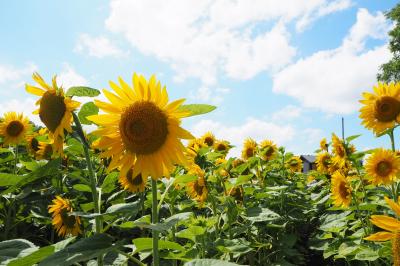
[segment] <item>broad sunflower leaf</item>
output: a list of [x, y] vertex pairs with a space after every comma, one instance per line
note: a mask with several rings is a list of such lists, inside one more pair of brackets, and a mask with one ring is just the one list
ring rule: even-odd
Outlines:
[[353, 135], [346, 138], [346, 142], [350, 142], [355, 139], [361, 136], [361, 134], [357, 134], [359, 135]]
[[100, 91], [96, 89], [88, 87], [82, 86], [75, 86], [69, 88], [65, 95], [71, 97], [71, 96], [90, 97], [94, 97], [99, 95], [100, 93]]
[[113, 173], [109, 173], [105, 178], [101, 186], [101, 189], [102, 193], [108, 193], [112, 192], [115, 188], [116, 182], [118, 178], [118, 173], [116, 172], [111, 172]]
[[94, 123], [85, 118], [88, 116], [98, 114], [99, 110], [99, 108], [92, 102], [87, 102], [81, 107], [79, 112], [78, 115], [81, 124], [90, 125]]
[[5, 173], [0, 173], [0, 187], [3, 186], [9, 186], [14, 185], [20, 181], [24, 178], [26, 177], [22, 175], [17, 175]]
[[30, 251], [31, 252], [37, 249], [38, 249], [34, 244], [27, 240], [23, 239], [11, 239], [13, 240], [8, 240], [0, 242], [0, 262], [4, 262], [21, 256], [24, 252]]
[[205, 104], [190, 104], [186, 105], [182, 105], [177, 109], [180, 111], [186, 111], [190, 112], [190, 114], [189, 116], [201, 115], [202, 114], [208, 113], [216, 109], [216, 106]]
[[[151, 250], [153, 246], [152, 241], [154, 240], [151, 238], [137, 238], [132, 240], [136, 248], [134, 251], [136, 253], [141, 252], [147, 250]], [[168, 249], [174, 250], [185, 251], [185, 248], [183, 247], [179, 244], [171, 241], [159, 240], [159, 250]]]
[[252, 207], [247, 210], [247, 216], [244, 216], [244, 218], [254, 222], [273, 221], [278, 219], [282, 217], [278, 214], [267, 208], [256, 207]]

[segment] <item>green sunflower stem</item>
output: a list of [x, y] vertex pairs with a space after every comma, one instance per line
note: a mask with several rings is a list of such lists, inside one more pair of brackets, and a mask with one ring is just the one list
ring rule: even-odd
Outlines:
[[394, 134], [394, 130], [392, 130], [394, 129], [390, 130], [388, 134], [390, 138], [392, 151], [395, 152], [395, 145]]
[[[152, 187], [152, 223], [155, 224], [158, 222], [158, 213], [157, 194], [157, 181], [152, 178], [151, 177]], [[152, 231], [153, 245], [153, 266], [159, 266], [159, 257], [158, 244], [158, 240], [159, 232], [155, 230]]]
[[[94, 206], [94, 211], [96, 214], [100, 214], [100, 206], [99, 195], [97, 191], [97, 179], [93, 170], [92, 162], [90, 157], [89, 150], [89, 146], [82, 129], [82, 126], [77, 115], [73, 112], [72, 112], [77, 131], [78, 134], [84, 145], [83, 146], [86, 161], [89, 173], [90, 184], [92, 195], [93, 202]], [[95, 232], [97, 233], [101, 233], [102, 231], [102, 220], [100, 216], [99, 216], [95, 218]], [[98, 257], [98, 265], [103, 265], [103, 260], [102, 255]]]

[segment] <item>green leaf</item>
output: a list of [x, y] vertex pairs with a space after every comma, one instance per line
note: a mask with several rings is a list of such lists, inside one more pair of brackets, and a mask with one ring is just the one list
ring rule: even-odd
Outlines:
[[359, 135], [353, 135], [346, 138], [346, 142], [350, 142], [355, 139], [361, 136], [361, 134], [357, 134]]
[[47, 246], [39, 249], [28, 255], [17, 259], [12, 261], [7, 265], [10, 266], [30, 266], [35, 264], [41, 261], [45, 258], [53, 254], [55, 250], [55, 246]]
[[25, 250], [32, 250], [32, 248], [37, 249], [37, 248], [34, 244], [27, 240], [23, 239], [11, 239], [13, 240], [8, 240], [0, 242], [0, 262], [2, 262], [7, 261], [7, 260], [16, 258]]
[[81, 108], [78, 114], [79, 119], [82, 125], [83, 124], [87, 125], [94, 124], [85, 117], [98, 114], [99, 110], [99, 108], [92, 102], [86, 102]]
[[100, 91], [96, 89], [88, 87], [81, 86], [77, 86], [75, 87], [70, 87], [65, 95], [70, 97], [73, 96], [90, 97], [94, 97], [99, 95], [100, 93]]
[[39, 168], [33, 172], [27, 175], [22, 179], [16, 183], [17, 184], [11, 186], [6, 190], [0, 193], [0, 196], [3, 195], [14, 192], [14, 191], [43, 177], [53, 175], [59, 171], [61, 160], [62, 159], [58, 158], [57, 159], [49, 161], [47, 164]]
[[180, 111], [186, 111], [190, 112], [190, 114], [189, 116], [201, 115], [202, 114], [208, 113], [216, 109], [216, 106], [209, 105], [205, 104], [189, 104], [187, 105], [182, 105], [177, 109]]
[[112, 192], [115, 188], [115, 185], [118, 178], [118, 173], [116, 172], [111, 172], [113, 173], [109, 173], [105, 178], [102, 184], [101, 189], [102, 193], [108, 193]]
[[[183, 220], [187, 220], [189, 217], [193, 215], [193, 213], [189, 212], [185, 212], [183, 213], [179, 213], [172, 216], [165, 220], [164, 222], [155, 224], [151, 224], [144, 222], [133, 222], [134, 225], [137, 226], [154, 230], [161, 232], [163, 231], [167, 231], [170, 229], [179, 222]], [[129, 224], [127, 224], [123, 226], [129, 226]]]
[[248, 183], [248, 182], [252, 177], [254, 175], [250, 174], [248, 175], [238, 175], [240, 176], [236, 179], [235, 186], [237, 186]]
[[72, 186], [74, 187], [73, 188], [78, 191], [83, 192], [92, 192], [90, 187], [88, 185], [82, 184], [76, 184]]
[[185, 175], [181, 175], [175, 178], [174, 181], [175, 184], [184, 184], [195, 181], [199, 178], [197, 176], [193, 175], [183, 174]]
[[42, 261], [38, 266], [49, 266], [58, 265], [62, 266], [71, 265], [78, 262], [82, 261], [86, 261], [96, 257], [109, 251], [115, 248], [112, 244], [113, 239], [109, 236], [105, 234], [96, 234], [88, 238], [84, 238], [73, 244], [53, 254]]
[[361, 250], [359, 250], [355, 256], [355, 259], [358, 260], [374, 261], [380, 258], [378, 252], [366, 246], [361, 246]]
[[184, 264], [184, 266], [238, 266], [239, 264], [232, 263], [227, 261], [212, 259], [195, 259], [191, 261]]
[[21, 175], [17, 175], [5, 173], [0, 173], [0, 186], [9, 186], [14, 185], [23, 179], [26, 176]]
[[131, 203], [126, 203], [116, 204], [111, 206], [106, 210], [105, 214], [111, 214], [124, 213], [128, 213], [133, 216], [137, 214], [141, 207], [141, 205], [139, 201]]
[[254, 207], [247, 209], [247, 216], [243, 217], [249, 220], [254, 222], [273, 221], [279, 219], [281, 216], [278, 214], [267, 208]]
[[[136, 248], [134, 253], [141, 252], [147, 250], [151, 250], [153, 246], [152, 245], [153, 238], [137, 238], [132, 240]], [[159, 240], [159, 245], [158, 249], [160, 250], [167, 249], [183, 251], [186, 251], [184, 250], [186, 249], [177, 243], [169, 241], [163, 240]]]
[[205, 233], [206, 229], [200, 226], [190, 226], [190, 227], [181, 231], [176, 234], [177, 237], [182, 238], [190, 239], [191, 241], [196, 242], [196, 236], [202, 235]]

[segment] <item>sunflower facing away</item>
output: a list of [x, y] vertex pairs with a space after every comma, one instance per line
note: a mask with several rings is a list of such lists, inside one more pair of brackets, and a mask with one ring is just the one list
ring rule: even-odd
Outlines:
[[336, 165], [340, 168], [344, 167], [346, 163], [347, 156], [346, 149], [343, 142], [337, 135], [333, 133], [332, 136], [332, 144], [334, 156], [332, 158], [332, 163]]
[[249, 138], [247, 138], [244, 143], [242, 151], [242, 158], [245, 160], [247, 160], [255, 155], [257, 148], [257, 144], [253, 139]]
[[365, 168], [367, 175], [371, 178], [371, 182], [376, 185], [384, 184], [385, 185], [391, 184], [398, 177], [396, 177], [400, 170], [400, 158], [392, 151], [380, 148], [375, 151], [367, 160], [366, 163]]
[[329, 153], [327, 152], [321, 152], [317, 154], [316, 159], [317, 170], [322, 173], [326, 174], [329, 173], [329, 169], [331, 157]]
[[273, 141], [269, 140], [265, 140], [260, 143], [260, 154], [262, 159], [265, 160], [270, 160], [276, 156], [278, 150], [276, 145]]
[[134, 177], [132, 176], [133, 170], [134, 169], [130, 169], [127, 173], [126, 175], [120, 175], [119, 178], [119, 182], [124, 189], [129, 191], [133, 193], [140, 192], [144, 192], [147, 181], [147, 178], [142, 178], [144, 177], [140, 174], [139, 174]]
[[71, 235], [75, 236], [81, 233], [80, 225], [81, 223], [79, 216], [68, 215], [68, 213], [73, 211], [72, 209], [71, 202], [67, 199], [65, 199], [59, 196], [55, 196], [57, 197], [52, 201], [53, 205], [49, 205], [49, 213], [52, 213], [52, 223], [56, 230], [59, 236]]
[[351, 194], [352, 190], [350, 184], [346, 178], [340, 171], [336, 171], [332, 176], [331, 183], [331, 196], [333, 200], [334, 205], [340, 207], [340, 206], [347, 207], [350, 205], [351, 201]]
[[213, 147], [213, 146], [215, 142], [215, 136], [210, 132], [208, 132], [204, 134], [201, 138], [201, 139], [205, 145], [207, 145], [209, 147]]
[[[363, 239], [373, 241], [385, 241], [392, 240], [392, 250], [394, 262], [394, 265], [400, 265], [400, 222], [399, 220], [386, 215], [372, 215], [370, 221], [375, 225], [385, 230], [387, 230], [375, 233]], [[385, 201], [395, 213], [398, 216], [400, 216], [400, 205], [392, 200], [385, 196]]]
[[375, 134], [379, 134], [387, 129], [394, 127], [396, 123], [400, 122], [400, 83], [392, 83], [388, 84], [380, 83], [378, 85], [373, 87], [374, 93], [364, 92], [363, 95], [363, 99], [358, 101], [364, 105], [360, 109], [360, 113], [359, 117], [363, 120], [362, 123], [367, 129], [371, 129]]
[[41, 97], [36, 103], [40, 108], [32, 113], [39, 114], [40, 119], [49, 130], [49, 136], [54, 142], [54, 154], [60, 155], [63, 153], [64, 131], [72, 132], [71, 124], [73, 119], [72, 114], [73, 111], [80, 106], [79, 102], [74, 101], [70, 98], [65, 96], [63, 88], [57, 86], [55, 75], [52, 80], [52, 85], [47, 84], [38, 73], [34, 73], [33, 78], [40, 86], [41, 88], [26, 84], [26, 91], [30, 93]]
[[14, 144], [18, 144], [23, 141], [27, 132], [32, 129], [29, 123], [29, 119], [22, 114], [23, 113], [18, 114], [15, 112], [9, 112], [5, 113], [2, 122], [0, 122], [0, 135], [4, 137], [4, 144], [7, 145]]
[[328, 151], [328, 146], [326, 138], [323, 138], [320, 142], [320, 147], [321, 151]]
[[115, 93], [103, 89], [104, 95], [109, 99], [109, 104], [95, 99], [95, 104], [107, 114], [102, 114], [89, 116], [88, 119], [99, 125], [99, 129], [93, 132], [102, 137], [97, 147], [102, 150], [101, 157], [112, 157], [108, 171], [121, 166], [121, 176], [126, 175], [129, 169], [133, 168], [132, 176], [136, 176], [140, 173], [145, 177], [150, 176], [155, 180], [163, 176], [168, 176], [175, 164], [186, 165], [186, 159], [184, 155], [185, 147], [181, 144], [181, 139], [190, 139], [194, 138], [189, 132], [180, 127], [181, 118], [187, 117], [190, 113], [178, 111], [184, 99], [169, 102], [168, 94], [165, 87], [161, 89], [161, 85], [153, 75], [148, 82], [144, 77], [133, 74], [133, 89], [119, 77], [119, 85], [109, 82]]
[[288, 168], [289, 168], [291, 172], [300, 172], [302, 171], [303, 163], [300, 157], [296, 156], [292, 156], [286, 163]]

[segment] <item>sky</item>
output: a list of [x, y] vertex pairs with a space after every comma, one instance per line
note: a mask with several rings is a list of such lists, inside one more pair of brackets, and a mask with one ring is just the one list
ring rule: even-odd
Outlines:
[[36, 70], [49, 82], [54, 74], [64, 87], [84, 85], [99, 89], [109, 89], [108, 80], [117, 81], [119, 76], [130, 83], [134, 72], [142, 74], [148, 78], [153, 74], [166, 86], [171, 99], [186, 98], [186, 103], [205, 103], [218, 106], [212, 113], [185, 119], [182, 126], [198, 137], [211, 130], [218, 139], [226, 139], [236, 146], [230, 155], [239, 155], [244, 140], [249, 136], [257, 141], [270, 139], [296, 154], [313, 154], [323, 137], [330, 139], [332, 132], [341, 135], [341, 117], [345, 122], [345, 136], [363, 134], [353, 142], [361, 150], [389, 145], [386, 137], [374, 138], [373, 133], [363, 128], [358, 117], [362, 92], [369, 91], [377, 84], [376, 75], [380, 65], [392, 58], [388, 48], [388, 32], [393, 26], [383, 15], [396, 5], [396, 1], [358, 0], [251, 0], [132, 0], [64, 1], [36, 0], [32, 1], [0, 1], [0, 115], [8, 111], [24, 112], [34, 123], [40, 123], [38, 116], [32, 114], [36, 97], [25, 92], [24, 84], [33, 82], [31, 75]]

